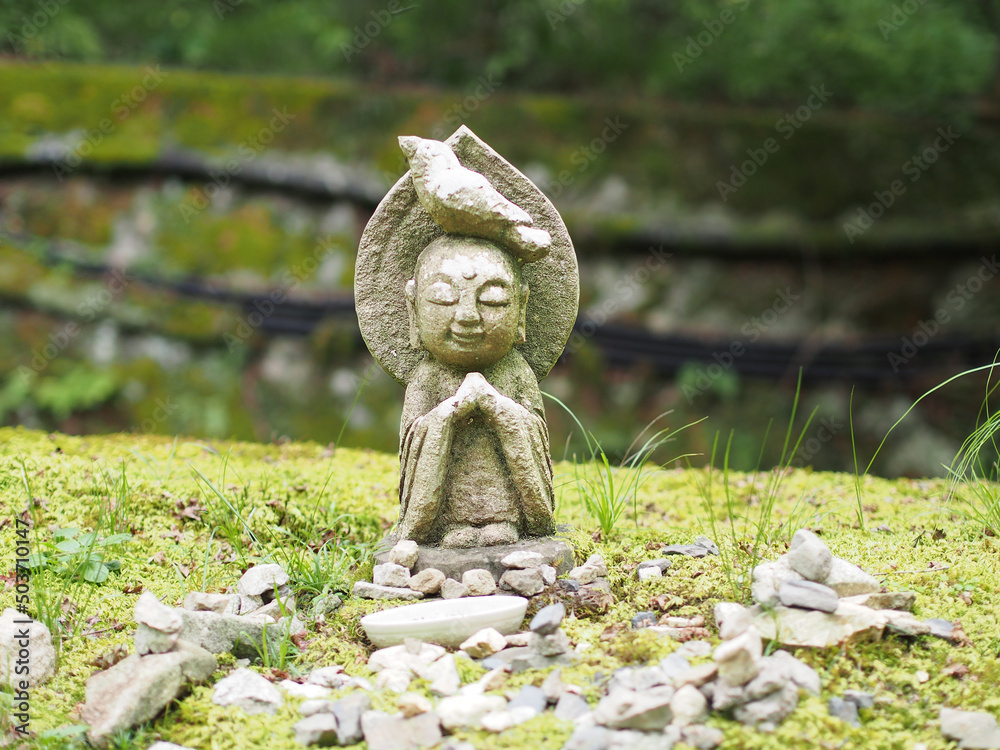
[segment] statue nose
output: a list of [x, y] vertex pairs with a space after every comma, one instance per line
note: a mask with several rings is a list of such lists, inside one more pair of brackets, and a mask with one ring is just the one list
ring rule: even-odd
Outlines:
[[473, 325], [479, 322], [480, 318], [479, 312], [475, 300], [468, 297], [464, 297], [459, 301], [456, 312], [456, 321], [465, 325]]

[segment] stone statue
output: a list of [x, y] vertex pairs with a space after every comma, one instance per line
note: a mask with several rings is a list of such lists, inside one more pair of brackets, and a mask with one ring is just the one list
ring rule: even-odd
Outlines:
[[399, 138], [411, 167], [383, 200], [365, 230], [359, 251], [355, 285], [359, 323], [369, 349], [386, 370], [407, 387], [400, 428], [400, 518], [394, 537], [442, 547], [491, 547], [554, 533], [552, 474], [547, 427], [538, 383], [559, 356], [575, 320], [578, 298], [578, 275], [573, 247], [559, 215], [538, 189], [464, 126], [444, 143], [412, 137]]

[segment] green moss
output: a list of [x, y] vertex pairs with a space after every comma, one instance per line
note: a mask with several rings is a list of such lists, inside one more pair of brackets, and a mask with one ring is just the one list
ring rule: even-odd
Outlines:
[[[23, 477], [29, 479], [37, 534], [43, 539], [57, 526], [96, 528], [117, 510], [135, 538], [117, 552], [123, 568], [101, 585], [68, 582], [46, 571], [32, 582], [34, 606], [66, 597], [65, 630], [56, 677], [33, 693], [32, 729], [39, 732], [80, 722], [76, 711], [96, 658], [120, 644], [132, 646], [132, 607], [143, 589], [174, 605], [192, 590], [219, 591], [233, 585], [246, 561], [277, 560], [293, 568], [293, 580], [301, 587], [307, 578], [288, 552], [329, 537], [347, 545], [374, 542], [395, 518], [398, 464], [392, 455], [298, 443], [275, 445], [192, 441], [140, 435], [74, 436], [0, 428], [0, 514], [8, 519], [28, 506]], [[996, 712], [1000, 709], [1000, 632], [994, 603], [1000, 599], [1000, 543], [940, 504], [944, 481], [865, 479], [861, 485], [867, 531], [855, 525], [853, 477], [793, 470], [783, 480], [769, 525], [768, 557], [784, 551], [791, 528], [804, 524], [820, 531], [834, 552], [877, 574], [889, 590], [916, 590], [916, 616], [959, 620], [971, 642], [960, 647], [936, 639], [888, 637], [879, 642], [794, 652], [820, 672], [824, 690], [819, 697], [803, 696], [798, 709], [773, 733], [758, 733], [721, 716], [710, 720], [726, 734], [725, 748], [778, 748], [833, 745], [858, 748], [905, 748], [913, 741], [944, 750], [936, 717], [941, 705]], [[638, 583], [633, 570], [639, 561], [657, 556], [662, 543], [687, 542], [710, 528], [694, 480], [705, 472], [669, 470], [652, 477], [638, 497], [639, 526], [629, 517], [609, 539], [596, 540], [586, 525], [571, 534], [579, 563], [595, 551], [605, 557], [615, 601], [603, 616], [567, 617], [563, 628], [581, 651], [577, 664], [562, 669], [563, 682], [579, 685], [592, 706], [599, 699], [602, 682], [618, 667], [654, 662], [677, 648], [677, 643], [642, 631], [602, 642], [601, 635], [609, 625], [627, 623], [638, 609], [657, 609], [678, 616], [704, 615], [711, 633], [713, 604], [732, 597], [724, 570], [726, 558], [677, 558], [664, 578]], [[292, 748], [298, 701], [289, 699], [276, 717], [252, 717], [211, 704], [212, 685], [234, 666], [232, 656], [224, 656], [211, 684], [198, 687], [152, 724], [135, 732], [137, 745], [164, 739], [197, 748], [274, 746]], [[294, 677], [320, 666], [340, 663], [349, 674], [374, 679], [366, 664], [372, 648], [363, 635], [359, 618], [394, 603], [350, 599], [322, 625], [311, 627], [304, 648], [287, 667]], [[561, 747], [572, 727], [547, 714], [503, 734], [461, 733], [479, 748]], [[258, 542], [243, 534], [235, 548], [226, 537], [205, 485], [194, 476], [195, 468], [212, 481], [248, 521]], [[877, 708], [862, 712], [863, 727], [855, 730], [827, 715], [826, 701], [848, 688], [876, 693]], [[760, 483], [741, 473], [729, 476], [741, 514], [758, 521]], [[715, 509], [722, 525], [718, 542], [729, 555], [748, 537], [740, 523], [730, 530], [720, 507]], [[0, 572], [13, 570], [13, 526], [0, 528]], [[566, 487], [559, 503], [561, 521], [580, 519], [580, 499]], [[501, 692], [541, 682], [551, 670], [509, 675]], [[483, 674], [479, 665], [459, 659], [459, 671], [466, 684]], [[379, 691], [373, 698], [377, 709], [394, 711], [396, 695]], [[370, 571], [370, 561], [351, 569], [341, 586]], [[129, 491], [122, 496], [113, 491], [124, 463]], [[0, 593], [0, 606], [10, 605], [12, 592]], [[796, 506], [808, 496], [808, 513]]]
[[[873, 192], [904, 176], [902, 166], [932, 143], [937, 134], [922, 122], [875, 115], [860, 121], [851, 113], [822, 111], [788, 140], [775, 127], [784, 110], [703, 108], [625, 97], [598, 100], [500, 91], [466, 112], [465, 122], [516, 165], [543, 165], [555, 179], [564, 169], [571, 177], [558, 199], [573, 219], [571, 196], [594, 194], [609, 175], [623, 178], [636, 195], [654, 195], [650, 203], [619, 212], [624, 218], [597, 221], [598, 246], [615, 247], [615, 238], [660, 220], [663, 205], [676, 205], [678, 211], [720, 204], [719, 184], [771, 138], [780, 148], [734, 193], [727, 195], [725, 206], [732, 220], [781, 210], [803, 218], [801, 226], [780, 226], [752, 220], [732, 231], [734, 248], [763, 241], [792, 249], [807, 241], [830, 253], [866, 252], [888, 243], [915, 221], [924, 222], [917, 231], [969, 236], [992, 231], [986, 207], [1000, 201], [990, 167], [1000, 147], [995, 132], [971, 122], [962, 128], [961, 139], [949, 148], [947, 163], [921, 175], [888, 217], [852, 245], [843, 242], [842, 218], [845, 208], [870, 204]], [[371, 90], [361, 84], [302, 78], [252, 77], [169, 70], [141, 101], [123, 101], [148, 74], [145, 68], [4, 62], [0, 68], [0, 158], [21, 159], [35, 142], [46, 135], [76, 133], [82, 144], [103, 121], [108, 132], [80, 151], [87, 164], [142, 163], [156, 158], [166, 147], [193, 150], [222, 160], [264, 152], [329, 152], [345, 163], [368, 165], [388, 175], [401, 175], [404, 166], [394, 139], [400, 133], [436, 134], [453, 129], [467, 91]], [[77, 229], [99, 242], [98, 221], [108, 209], [96, 205]], [[39, 225], [73, 225], [77, 211], [67, 217], [39, 216]], [[607, 117], [625, 126], [612, 138], [607, 134]], [[594, 212], [580, 213], [581, 227], [593, 228]], [[592, 158], [580, 150], [609, 140]], [[274, 128], [275, 111], [287, 112], [288, 122]], [[205, 263], [215, 256], [196, 248]], [[226, 257], [224, 235], [220, 258]]]

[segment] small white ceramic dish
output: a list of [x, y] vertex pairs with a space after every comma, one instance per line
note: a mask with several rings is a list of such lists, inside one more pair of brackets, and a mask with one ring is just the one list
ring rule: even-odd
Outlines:
[[361, 618], [360, 622], [371, 642], [379, 648], [402, 644], [407, 637], [447, 647], [457, 647], [470, 636], [484, 628], [492, 627], [504, 634], [517, 632], [526, 612], [528, 600], [520, 596], [491, 595], [491, 596], [444, 599], [401, 606], [371, 614]]

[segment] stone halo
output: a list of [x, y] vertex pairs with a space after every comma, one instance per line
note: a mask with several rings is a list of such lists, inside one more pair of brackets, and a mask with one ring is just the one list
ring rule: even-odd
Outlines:
[[[355, 299], [359, 326], [364, 340], [377, 361], [395, 380], [406, 385], [414, 369], [427, 355], [410, 347], [403, 287], [412, 276], [418, 254], [433, 240], [446, 233], [434, 222], [418, 200], [409, 170], [389, 191], [374, 212], [361, 237], [355, 271]], [[516, 346], [540, 381], [549, 371], [564, 349], [578, 312], [579, 278], [575, 253], [567, 229], [555, 207], [530, 180], [463, 125], [444, 142], [452, 148], [462, 165], [485, 176], [502, 195], [532, 215], [535, 226], [547, 230], [553, 239], [551, 249], [543, 259], [522, 265], [522, 277], [530, 289], [526, 318], [526, 342]]]

